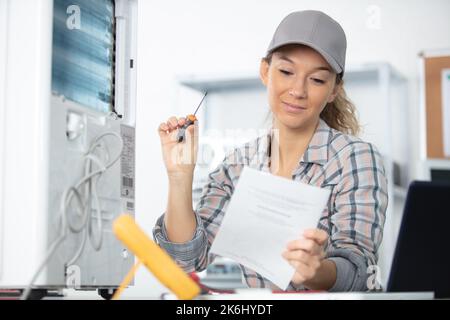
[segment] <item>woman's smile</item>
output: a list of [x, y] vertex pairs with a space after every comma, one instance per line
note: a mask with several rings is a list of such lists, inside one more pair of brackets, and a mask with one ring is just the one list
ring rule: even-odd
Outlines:
[[298, 105], [285, 102], [282, 101], [282, 104], [285, 111], [289, 113], [302, 113], [306, 111], [307, 109], [306, 107]]

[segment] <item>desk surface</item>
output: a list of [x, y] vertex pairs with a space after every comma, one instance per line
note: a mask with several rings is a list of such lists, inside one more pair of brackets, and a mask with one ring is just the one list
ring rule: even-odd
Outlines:
[[273, 293], [269, 290], [247, 289], [243, 289], [234, 294], [203, 295], [197, 298], [199, 300], [428, 300], [434, 298], [434, 292], [403, 292], [387, 293], [383, 292], [379, 293], [364, 293], [360, 292], [340, 293]]
[[[428, 300], [434, 298], [434, 292], [409, 292], [387, 293], [383, 292], [379, 293], [364, 293], [360, 292], [338, 293], [318, 292], [320, 293], [273, 293], [269, 290], [263, 289], [237, 289], [235, 294], [224, 294], [202, 295], [196, 298], [196, 300]], [[103, 299], [94, 292], [87, 292], [70, 290], [66, 291], [64, 296], [59, 298], [53, 297], [49, 297], [45, 299], [62, 299], [66, 300], [93, 299]], [[160, 300], [162, 296], [125, 296], [120, 299], [127, 300], [131, 299], [136, 300]], [[169, 293], [163, 295], [165, 300], [171, 300], [176, 299], [176, 295]]]

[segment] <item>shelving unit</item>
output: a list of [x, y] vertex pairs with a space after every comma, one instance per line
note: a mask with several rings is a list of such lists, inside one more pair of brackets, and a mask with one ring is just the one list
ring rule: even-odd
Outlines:
[[[383, 242], [379, 252], [379, 266], [381, 284], [385, 286], [388, 276], [404, 205], [409, 178], [408, 122], [405, 116], [408, 115], [407, 88], [406, 79], [387, 63], [382, 62], [370, 64], [348, 66], [344, 77], [346, 92], [357, 107], [363, 131], [360, 136], [363, 140], [373, 143], [379, 150], [383, 156], [388, 179], [389, 204], [387, 208]], [[200, 141], [205, 140], [205, 144], [200, 143], [200, 151], [209, 149], [211, 161], [197, 166], [195, 184], [194, 203], [198, 198], [208, 173], [222, 160], [224, 152], [218, 149], [237, 145], [257, 135], [259, 129], [263, 129], [268, 124], [265, 120], [269, 110], [265, 90], [256, 71], [252, 73], [246, 73], [222, 75], [201, 75], [180, 77], [179, 82], [181, 86], [201, 92], [209, 91], [201, 115], [204, 124], [200, 128]], [[243, 134], [232, 136], [226, 134], [229, 129], [241, 130]]]

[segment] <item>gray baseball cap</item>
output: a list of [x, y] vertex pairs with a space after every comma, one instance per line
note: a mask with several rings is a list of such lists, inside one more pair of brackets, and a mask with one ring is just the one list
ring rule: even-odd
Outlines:
[[283, 19], [277, 28], [274, 34], [271, 42], [267, 50], [267, 54], [271, 53], [282, 46], [290, 44], [301, 44], [306, 45], [318, 51], [329, 64], [337, 74], [344, 73], [345, 67], [345, 63], [346, 45], [347, 45], [345, 33], [339, 23], [321, 11], [307, 10], [305, 11], [299, 11], [291, 13]]

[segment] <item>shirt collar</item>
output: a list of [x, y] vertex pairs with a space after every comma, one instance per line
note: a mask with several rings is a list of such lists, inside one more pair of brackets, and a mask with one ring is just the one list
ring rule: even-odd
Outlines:
[[328, 147], [331, 136], [331, 130], [324, 120], [319, 119], [319, 123], [311, 140], [300, 161], [300, 162], [311, 163], [316, 163], [321, 165], [325, 165], [328, 161]]
[[[300, 158], [299, 163], [315, 163], [321, 165], [325, 165], [328, 161], [328, 147], [332, 132], [330, 128], [323, 119], [319, 119], [319, 122], [307, 148], [304, 153], [302, 157]], [[268, 160], [270, 156], [271, 134], [271, 129], [269, 132], [260, 142], [259, 150], [259, 154], [264, 153], [264, 157], [262, 162], [264, 163], [264, 167], [268, 166]]]

